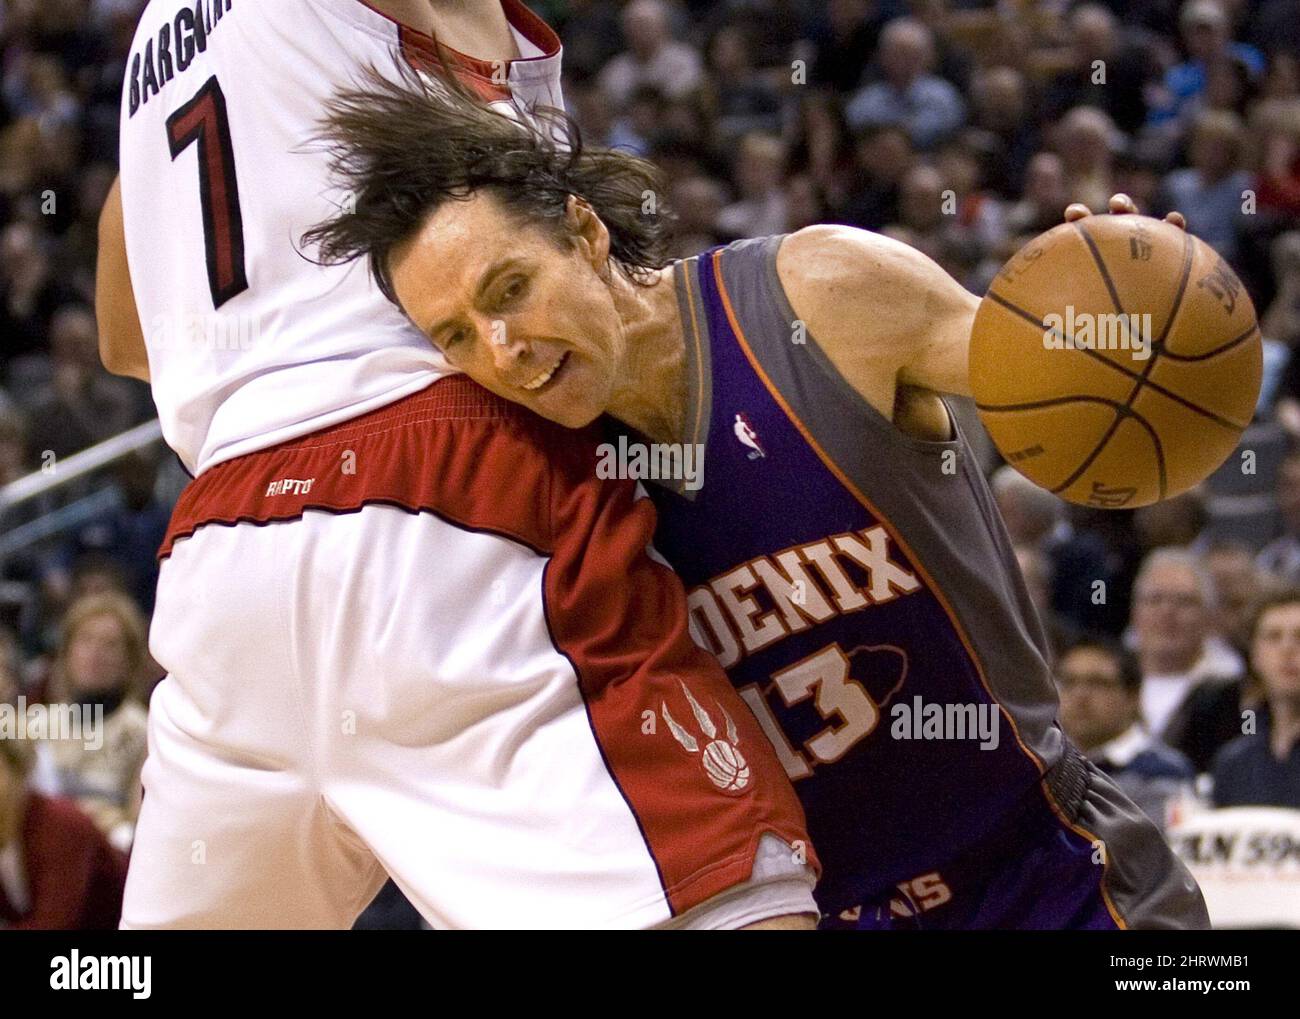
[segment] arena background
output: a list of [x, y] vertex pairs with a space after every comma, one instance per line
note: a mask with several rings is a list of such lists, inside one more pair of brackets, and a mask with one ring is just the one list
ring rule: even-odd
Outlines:
[[[1102, 212], [1111, 192], [1128, 192], [1145, 213], [1184, 212], [1190, 230], [1214, 246], [1241, 276], [1260, 314], [1266, 348], [1264, 393], [1241, 448], [1199, 491], [1140, 511], [1106, 512], [1069, 507], [1009, 473], [986, 442], [982, 451], [1021, 561], [1058, 650], [1092, 631], [1127, 644], [1144, 674], [1192, 676], [1197, 692], [1165, 739], [1184, 756], [1185, 777], [1148, 788], [1162, 823], [1214, 800], [1215, 757], [1269, 693], [1249, 672], [1248, 608], [1259, 595], [1300, 581], [1300, 365], [1293, 356], [1300, 316], [1300, 2], [950, 2], [759, 0], [594, 2], [533, 3], [564, 39], [566, 97], [589, 142], [629, 148], [663, 167], [683, 257], [722, 242], [830, 221], [881, 231], [924, 250], [977, 295], [1025, 239], [1056, 224], [1070, 200]], [[4, 0], [0, 5], [0, 700], [104, 702], [113, 737], [98, 754], [37, 754], [34, 787], [76, 799], [120, 851], [130, 847], [148, 694], [160, 675], [141, 645], [156, 582], [154, 554], [185, 473], [160, 441], [147, 386], [108, 375], [99, 364], [92, 302], [98, 212], [115, 175], [120, 82], [141, 0]], [[418, 918], [391, 892], [362, 919], [365, 926], [418, 926]], [[1296, 807], [1300, 792], [1246, 784], [1231, 802]], [[1134, 584], [1145, 558], [1159, 548], [1141, 587]]]

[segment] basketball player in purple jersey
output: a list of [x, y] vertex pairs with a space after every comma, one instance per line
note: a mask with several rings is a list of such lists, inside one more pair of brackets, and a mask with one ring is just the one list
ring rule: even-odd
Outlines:
[[[1060, 728], [1046, 642], [986, 483], [941, 393], [968, 395], [967, 348], [977, 300], [913, 248], [856, 229], [822, 226], [732, 245], [665, 265], [661, 219], [643, 214], [644, 196], [659, 189], [651, 167], [622, 153], [582, 149], [574, 127], [557, 116], [569, 149], [539, 129], [525, 137], [509, 122], [463, 95], [447, 98], [414, 81], [409, 89], [387, 84], [339, 98], [328, 129], [338, 173], [358, 199], [354, 210], [312, 231], [325, 262], [367, 255], [381, 286], [454, 365], [493, 392], [574, 428], [607, 413], [624, 425], [611, 449], [676, 449], [692, 476], [652, 486], [660, 517], [655, 544], [687, 583], [693, 633], [717, 655], [773, 743], [801, 797], [825, 869], [818, 895], [828, 926], [972, 928], [1195, 928], [1209, 925], [1199, 889], [1150, 821], [1067, 741]], [[1117, 195], [1112, 211], [1136, 211]]]

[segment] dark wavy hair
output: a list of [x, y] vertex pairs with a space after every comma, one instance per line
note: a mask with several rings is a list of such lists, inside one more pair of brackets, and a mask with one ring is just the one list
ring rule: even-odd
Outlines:
[[396, 304], [389, 263], [392, 250], [413, 236], [428, 216], [450, 201], [467, 200], [476, 192], [488, 190], [517, 221], [550, 229], [560, 246], [571, 240], [564, 220], [569, 195], [587, 201], [609, 230], [612, 262], [635, 282], [648, 282], [653, 271], [667, 264], [668, 218], [659, 201], [664, 189], [659, 171], [651, 163], [622, 151], [584, 146], [578, 125], [560, 109], [533, 106], [521, 118], [491, 106], [458, 82], [445, 62], [415, 69], [399, 60], [396, 79], [385, 78], [371, 65], [359, 87], [338, 91], [328, 103], [317, 140], [327, 149], [333, 182], [351, 196], [350, 207], [303, 233], [302, 245], [318, 249], [317, 264], [338, 265], [365, 256], [380, 290]]

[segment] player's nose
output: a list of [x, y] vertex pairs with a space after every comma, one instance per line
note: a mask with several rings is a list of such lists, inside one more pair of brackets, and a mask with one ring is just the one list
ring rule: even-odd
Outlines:
[[494, 323], [488, 333], [488, 347], [497, 371], [507, 378], [512, 379], [516, 374], [526, 370], [531, 358], [531, 345], [525, 336], [518, 330], [511, 330], [505, 322]]

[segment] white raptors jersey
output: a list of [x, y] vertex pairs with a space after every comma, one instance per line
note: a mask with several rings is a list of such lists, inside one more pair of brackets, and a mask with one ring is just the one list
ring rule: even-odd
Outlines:
[[[148, 353], [153, 393], [165, 439], [195, 475], [222, 461], [346, 420], [415, 392], [449, 370], [427, 339], [375, 288], [364, 260], [338, 267], [318, 267], [301, 244], [303, 231], [336, 213], [346, 198], [329, 184], [326, 156], [316, 143], [324, 105], [337, 87], [356, 84], [366, 64], [395, 75], [396, 61], [431, 52], [430, 38], [405, 28], [358, 0], [151, 0], [139, 23], [128, 62], [121, 114], [121, 182], [129, 266]], [[509, 63], [506, 88], [493, 89], [493, 66], [466, 58], [460, 69], [480, 92], [521, 102], [560, 106], [560, 42], [547, 26], [516, 0], [502, 0], [523, 58]]]

